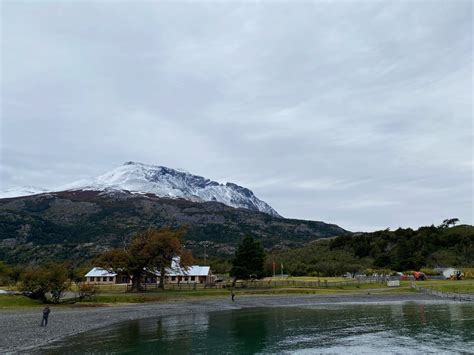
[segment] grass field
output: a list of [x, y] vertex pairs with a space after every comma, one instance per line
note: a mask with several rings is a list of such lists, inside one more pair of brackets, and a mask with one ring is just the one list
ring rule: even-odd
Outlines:
[[[208, 289], [186, 290], [156, 290], [138, 293], [124, 292], [124, 288], [108, 289], [105, 287], [92, 297], [74, 305], [78, 306], [82, 305], [86, 306], [101, 305], [106, 304], [113, 305], [117, 304], [174, 301], [192, 299], [206, 299], [218, 297], [224, 298], [230, 297], [231, 289]], [[315, 288], [305, 287], [296, 287], [288, 286], [284, 287], [252, 288], [235, 289], [234, 292], [237, 297], [245, 295], [262, 296], [274, 295], [309, 294], [334, 295], [343, 294], [355, 294], [368, 292], [399, 293], [412, 292], [409, 286], [397, 288], [390, 288], [383, 284], [376, 284], [345, 285], [334, 287], [319, 287]], [[41, 303], [20, 295], [0, 295], [0, 309], [30, 307], [36, 306], [41, 307]], [[63, 305], [63, 307], [70, 307], [70, 305]]]
[[[125, 292], [124, 285], [99, 286], [99, 292], [92, 298], [72, 306], [72, 307], [106, 305], [113, 305], [152, 302], [171, 302], [181, 300], [220, 298], [230, 297], [230, 289], [208, 289], [156, 290], [138, 293]], [[246, 288], [234, 290], [236, 297], [247, 295], [258, 296], [304, 294], [337, 295], [342, 295], [366, 293], [400, 294], [414, 292], [418, 292], [410, 288], [411, 281], [401, 281], [401, 287], [390, 288], [381, 283], [366, 283], [325, 287], [299, 287], [290, 285], [264, 288]], [[449, 280], [427, 280], [416, 283], [421, 286], [447, 292], [474, 294], [474, 280], [453, 281]], [[0, 295], [0, 309], [9, 309], [35, 307], [43, 307], [40, 302], [23, 296], [15, 295]], [[285, 278], [285, 280], [308, 281], [317, 282], [317, 278], [308, 278]], [[343, 278], [324, 278], [329, 282], [340, 282]], [[59, 307], [71, 307], [71, 305], [63, 305]]]
[[33, 300], [27, 297], [18, 295], [0, 295], [0, 309], [18, 308], [31, 307], [38, 307], [43, 306], [41, 302], [37, 300]]
[[416, 282], [417, 285], [428, 288], [440, 291], [454, 293], [470, 294], [474, 294], [474, 280], [459, 280], [455, 281], [451, 280], [428, 280], [426, 281], [422, 281]]

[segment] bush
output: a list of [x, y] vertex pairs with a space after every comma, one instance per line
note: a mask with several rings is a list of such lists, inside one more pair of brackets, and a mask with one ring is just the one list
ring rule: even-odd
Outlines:
[[[50, 302], [55, 303], [59, 303], [62, 292], [66, 290], [69, 286], [68, 280], [66, 275], [67, 271], [62, 265], [54, 264], [49, 264], [45, 266], [27, 269], [24, 274], [21, 283], [20, 288], [24, 293], [27, 296], [34, 299], [39, 299], [45, 303]], [[46, 295], [47, 293], [51, 293], [51, 298], [49, 301]]]
[[98, 291], [98, 287], [96, 285], [84, 283], [79, 283], [78, 286], [79, 299], [82, 300], [85, 298], [90, 298], [94, 296], [95, 296]]

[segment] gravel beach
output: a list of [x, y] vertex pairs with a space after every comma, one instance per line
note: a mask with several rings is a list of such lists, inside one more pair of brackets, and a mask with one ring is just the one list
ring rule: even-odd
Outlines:
[[182, 301], [171, 301], [131, 305], [94, 307], [51, 307], [48, 327], [40, 327], [42, 309], [38, 308], [32, 309], [0, 310], [0, 353], [10, 353], [27, 352], [36, 348], [63, 338], [87, 331], [107, 326], [119, 322], [147, 318], [183, 314], [260, 307], [315, 306], [320, 306], [348, 303], [370, 303], [377, 304], [407, 302], [434, 303], [446, 303], [447, 301], [422, 293], [412, 293], [414, 294], [388, 295], [378, 294], [334, 295], [239, 296], [234, 303], [229, 298], [197, 299]]

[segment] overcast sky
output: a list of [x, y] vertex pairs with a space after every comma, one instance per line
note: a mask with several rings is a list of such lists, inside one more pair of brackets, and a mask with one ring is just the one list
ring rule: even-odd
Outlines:
[[183, 169], [222, 182], [230, 181], [248, 187], [285, 217], [327, 221], [353, 231], [438, 224], [447, 217], [457, 217], [464, 223], [473, 224], [473, 80], [473, 6], [471, 1], [437, 1], [196, 2], [32, 1], [1, 1], [1, 139], [0, 190], [27, 184], [49, 188], [105, 172], [129, 160]]

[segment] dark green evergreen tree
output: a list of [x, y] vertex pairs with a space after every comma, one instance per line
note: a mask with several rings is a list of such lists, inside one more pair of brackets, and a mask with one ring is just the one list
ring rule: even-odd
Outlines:
[[234, 277], [234, 280], [239, 279], [245, 280], [256, 277], [256, 278], [260, 278], [264, 276], [264, 266], [265, 254], [260, 242], [250, 236], [246, 236], [240, 243], [237, 249], [230, 273], [230, 275]]

